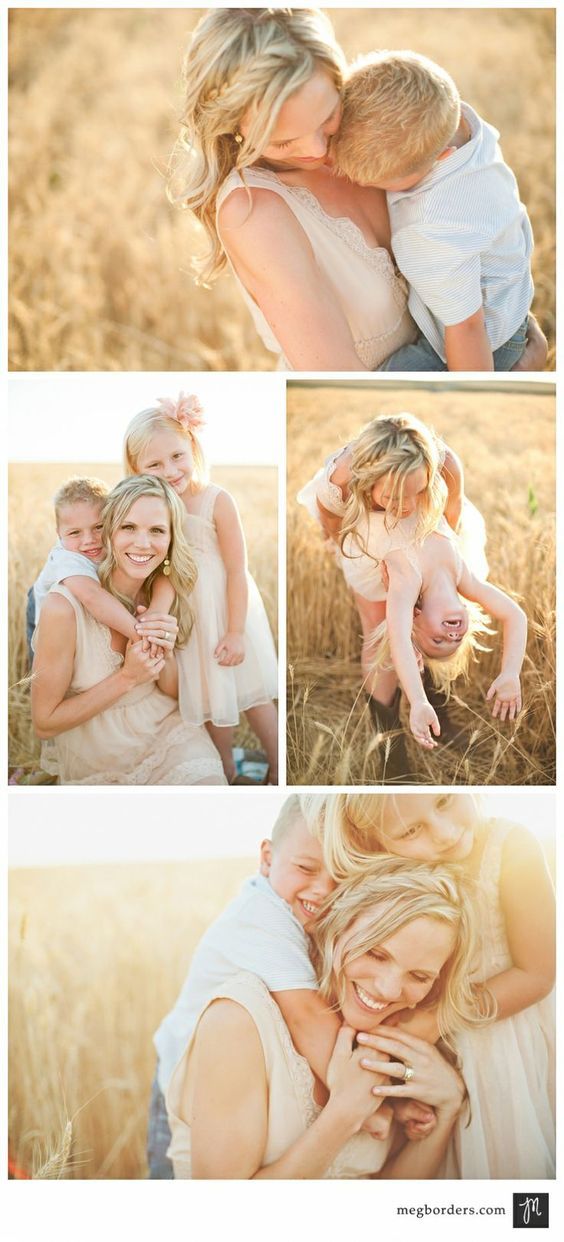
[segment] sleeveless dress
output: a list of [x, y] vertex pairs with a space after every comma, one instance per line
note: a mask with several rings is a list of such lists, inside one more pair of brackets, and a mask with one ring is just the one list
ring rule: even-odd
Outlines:
[[[310, 242], [318, 267], [331, 288], [350, 328], [355, 350], [361, 362], [370, 370], [374, 370], [402, 345], [413, 342], [418, 334], [407, 309], [407, 283], [397, 270], [387, 250], [382, 247], [369, 247], [357, 225], [347, 217], [333, 217], [326, 212], [311, 191], [304, 187], [285, 184], [272, 170], [251, 167], [244, 170], [244, 181], [237, 170], [231, 171], [217, 194], [216, 218], [222, 204], [235, 189], [258, 188], [268, 190], [282, 198], [294, 215]], [[234, 277], [265, 347], [279, 356], [279, 367], [292, 370], [264, 315], [230, 264]]]
[[[314, 1079], [308, 1063], [295, 1049], [281, 1013], [261, 979], [246, 972], [239, 972], [215, 992], [209, 1001], [226, 998], [237, 1002], [249, 1013], [258, 1031], [264, 1056], [268, 1089], [268, 1110], [267, 1131], [262, 1168], [281, 1158], [316, 1120], [322, 1110], [313, 1099]], [[173, 1163], [175, 1178], [191, 1178], [191, 1129], [178, 1115], [185, 1073], [196, 1031], [172, 1074], [166, 1096], [172, 1140], [167, 1154]], [[381, 1141], [361, 1132], [349, 1139], [324, 1175], [324, 1179], [345, 1179], [366, 1178], [381, 1168], [386, 1160], [391, 1140]]]
[[[378, 564], [394, 551], [403, 551], [413, 566], [420, 573], [417, 556], [417, 517], [415, 513], [395, 521], [388, 527], [385, 512], [373, 511], [368, 515], [362, 517], [357, 528], [360, 538], [360, 544], [349, 534], [344, 541], [343, 550], [336, 544], [332, 550], [348, 585], [355, 593], [370, 601], [385, 601], [386, 593]], [[480, 578], [487, 578], [489, 569], [485, 554], [486, 532], [483, 517], [472, 503], [465, 497], [458, 533], [454, 533], [443, 516], [439, 520], [434, 532], [452, 540], [459, 562], [458, 578], [462, 570], [462, 560]], [[330, 480], [338, 459], [346, 450], [347, 446], [328, 457], [325, 464], [298, 494], [297, 499], [319, 523], [317, 500], [330, 512], [342, 517], [347, 507], [340, 487]]]
[[[115, 703], [89, 720], [60, 734], [42, 747], [42, 767], [52, 775], [58, 776], [61, 784], [86, 785], [157, 785], [226, 784], [219, 755], [205, 730], [188, 726], [182, 721], [176, 701], [161, 691], [155, 683], [150, 682], [134, 687]], [[83, 608], [67, 588], [59, 584], [51, 589], [64, 596], [73, 607], [76, 621], [76, 650], [71, 684], [66, 697], [78, 694], [92, 687], [119, 669], [124, 657], [111, 649], [111, 632]]]
[[276, 652], [265, 609], [257, 587], [251, 575], [247, 573], [248, 605], [244, 636], [245, 646], [245, 660], [237, 667], [222, 667], [214, 657], [214, 650], [227, 629], [227, 574], [220, 550], [213, 516], [216, 499], [222, 489], [210, 483], [193, 498], [198, 512], [185, 514], [184, 530], [198, 569], [198, 579], [191, 598], [195, 621], [187, 646], [177, 652], [179, 675], [179, 705], [182, 719], [195, 726], [211, 720], [217, 727], [238, 725], [240, 713], [253, 706], [270, 702], [278, 697], [278, 681]]
[[[554, 998], [553, 994], [518, 1013], [478, 1030], [461, 1032], [456, 1041], [471, 1106], [470, 1123], [464, 1115], [455, 1128], [440, 1176], [444, 1178], [481, 1179], [545, 1179], [555, 1177], [554, 1133]], [[507, 969], [512, 965], [499, 898], [499, 885], [504, 842], [514, 825], [502, 820], [492, 820], [479, 871], [481, 943], [479, 966], [474, 973], [475, 980], [483, 981]]]

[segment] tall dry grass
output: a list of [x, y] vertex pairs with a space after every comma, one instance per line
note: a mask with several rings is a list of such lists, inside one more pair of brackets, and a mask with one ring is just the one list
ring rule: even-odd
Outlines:
[[174, 1002], [196, 944], [205, 929], [231, 899], [255, 864], [240, 859], [211, 862], [106, 865], [15, 870], [10, 873], [9, 1098], [9, 1155], [21, 1171], [40, 1178], [137, 1178], [146, 1176], [145, 1145], [150, 1086], [154, 1070], [153, 1033]]
[[[11, 134], [10, 139], [11, 228], [10, 233], [10, 366], [15, 370], [227, 370], [272, 368], [274, 358], [262, 348], [231, 278], [225, 276], [211, 291], [195, 288], [189, 273], [190, 260], [200, 245], [198, 226], [185, 214], [166, 204], [163, 175], [176, 135], [181, 104], [180, 67], [184, 46], [199, 14], [196, 10], [75, 8], [12, 9], [10, 27]], [[351, 9], [331, 10], [337, 34], [349, 59], [375, 47], [411, 47], [445, 64], [458, 82], [462, 95], [500, 129], [505, 157], [515, 172], [535, 230], [535, 309], [553, 350], [555, 326], [554, 279], [554, 11], [527, 9], [447, 9]]]
[[360, 663], [360, 623], [345, 583], [313, 520], [295, 501], [296, 494], [333, 449], [347, 442], [376, 414], [408, 410], [429, 422], [460, 456], [465, 468], [467, 493], [483, 512], [487, 524], [490, 580], [520, 598], [529, 618], [529, 636], [523, 672], [524, 711], [514, 726], [493, 720], [485, 703], [485, 691], [500, 669], [500, 634], [493, 638], [490, 652], [481, 654], [468, 684], [458, 681], [449, 714], [459, 733], [457, 742], [426, 753], [408, 736], [408, 749], [414, 781], [433, 784], [553, 784], [555, 779], [555, 533], [554, 521], [555, 429], [554, 396], [542, 394], [540, 386], [511, 385], [511, 392], [476, 386], [379, 384], [288, 386], [288, 528], [287, 637], [289, 666], [287, 737], [289, 781], [306, 784], [351, 784], [380, 782], [386, 771], [388, 736], [375, 733], [362, 689]]
[[[9, 637], [9, 767], [32, 771], [38, 767], [39, 744], [32, 731], [30, 713], [29, 671], [26, 642], [25, 615], [27, 590], [37, 576], [55, 539], [54, 521], [51, 499], [60, 484], [72, 474], [98, 475], [111, 486], [121, 478], [121, 468], [116, 465], [84, 463], [72, 465], [17, 463], [9, 467], [9, 520], [10, 524], [8, 633]], [[214, 480], [232, 493], [239, 507], [248, 544], [249, 566], [263, 598], [273, 633], [277, 633], [277, 558], [275, 550], [277, 546], [277, 470], [272, 466], [214, 466]], [[243, 716], [236, 734], [237, 745], [257, 745]]]

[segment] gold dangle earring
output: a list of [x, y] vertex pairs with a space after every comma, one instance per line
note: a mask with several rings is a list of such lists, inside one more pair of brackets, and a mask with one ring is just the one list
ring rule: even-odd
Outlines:
[[239, 145], [243, 143], [244, 139], [243, 135], [238, 132], [233, 135], [235, 141]]
[[165, 576], [169, 576], [171, 571], [169, 557], [167, 556], [163, 563], [163, 569], [162, 571]]

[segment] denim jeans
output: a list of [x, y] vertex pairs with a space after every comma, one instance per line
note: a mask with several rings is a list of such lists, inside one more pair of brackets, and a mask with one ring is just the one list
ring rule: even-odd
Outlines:
[[[421, 334], [415, 343], [401, 347], [386, 360], [378, 369], [382, 371], [448, 371], [447, 365], [434, 350], [426, 338]], [[494, 371], [509, 371], [522, 356], [526, 344], [528, 325], [528, 315], [519, 328], [506, 343], [493, 352]]]
[[150, 1179], [174, 1179], [173, 1164], [166, 1154], [171, 1141], [171, 1136], [164, 1096], [158, 1082], [156, 1072], [152, 1087], [149, 1113], [147, 1147], [147, 1155]]
[[31, 642], [35, 628], [35, 603], [33, 586], [28, 591], [27, 595], [26, 616], [26, 635], [29, 663], [30, 669], [33, 663], [33, 651]]

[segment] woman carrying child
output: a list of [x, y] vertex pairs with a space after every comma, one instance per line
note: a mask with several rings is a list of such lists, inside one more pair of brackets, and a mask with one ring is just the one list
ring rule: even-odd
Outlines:
[[229, 493], [209, 481], [199, 433], [204, 421], [198, 398], [181, 396], [177, 401], [163, 400], [136, 415], [127, 428], [124, 445], [125, 468], [128, 475], [144, 474], [165, 480], [175, 492], [182, 515], [184, 532], [197, 568], [197, 578], [190, 600], [195, 622], [189, 640], [177, 655], [179, 675], [179, 705], [183, 719], [192, 726], [205, 724], [220, 754], [228, 782], [233, 780], [235, 772], [232, 750], [233, 732], [242, 711], [264, 748], [269, 766], [269, 782], [275, 784], [278, 778], [278, 721], [274, 701], [278, 692], [277, 663], [274, 644], [262, 599], [248, 570], [244, 535], [235, 501]]
[[[96, 619], [73, 593], [68, 584], [52, 586], [43, 604], [36, 636], [32, 683], [32, 716], [36, 734], [51, 743], [42, 758], [43, 766], [66, 784], [225, 784], [220, 758], [205, 730], [183, 723], [177, 706], [178, 680], [173, 646], [187, 642], [192, 623], [189, 599], [197, 573], [182, 531], [182, 510], [173, 490], [159, 480], [144, 478], [122, 480], [108, 496], [102, 513], [105, 556], [99, 567], [100, 583], [94, 584], [110, 597], [106, 607], [119, 605], [120, 617], [109, 625]], [[126, 640], [121, 614], [131, 622], [139, 609], [148, 609], [153, 582], [163, 574], [169, 579], [174, 597], [167, 628], [154, 635], [148, 626], [148, 639]]]

